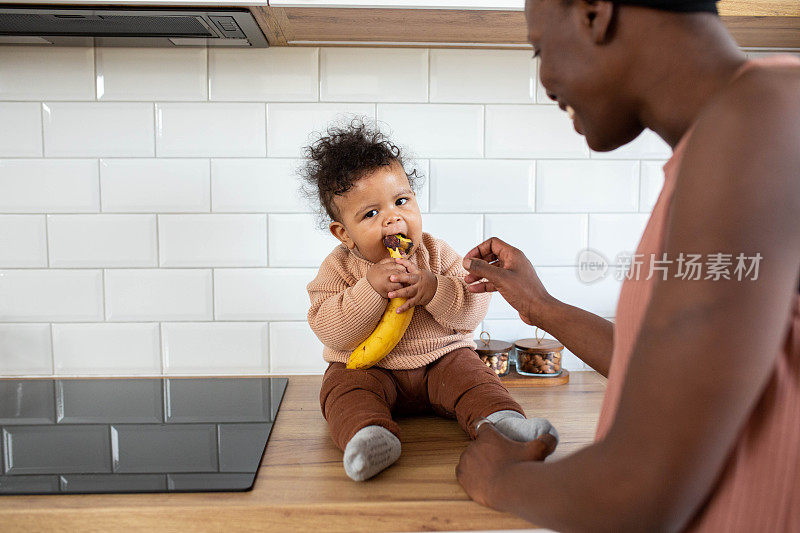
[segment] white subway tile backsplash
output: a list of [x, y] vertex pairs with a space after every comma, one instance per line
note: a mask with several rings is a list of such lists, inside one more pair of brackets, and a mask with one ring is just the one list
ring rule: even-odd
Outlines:
[[649, 215], [645, 214], [590, 214], [589, 219], [589, 248], [599, 252], [611, 263], [618, 264], [617, 258], [622, 254], [629, 255], [634, 253], [646, 225]]
[[416, 184], [414, 185], [417, 202], [422, 213], [430, 212], [430, 186], [431, 182], [430, 173], [430, 160], [412, 160], [406, 163], [406, 169], [407, 173], [411, 173], [412, 171], [416, 171], [418, 178]]
[[207, 69], [205, 48], [147, 48], [97, 47], [96, 52], [97, 100], [121, 100], [130, 101], [153, 100], [165, 101], [172, 100], [207, 100]]
[[0, 212], [11, 213], [86, 212], [99, 212], [98, 168], [96, 160], [20, 159], [0, 160]]
[[45, 155], [49, 157], [145, 157], [154, 156], [154, 125], [153, 104], [140, 102], [122, 103], [94, 103], [48, 102], [43, 105], [44, 117], [44, 145]]
[[317, 101], [319, 93], [319, 72], [318, 65], [319, 49], [310, 47], [273, 47], [266, 49], [247, 49], [249, 50], [213, 48], [208, 48], [209, 74], [209, 96], [211, 101]]
[[432, 49], [430, 53], [430, 101], [440, 103], [533, 103], [535, 99], [537, 63], [530, 51], [447, 49]]
[[53, 324], [53, 357], [56, 375], [160, 375], [162, 371], [161, 365], [159, 324], [155, 323], [145, 323], [107, 324]]
[[428, 50], [415, 48], [344, 48], [323, 48], [320, 52], [320, 99], [324, 101], [355, 102], [425, 102], [428, 98]]
[[446, 214], [431, 213], [423, 215], [422, 229], [436, 238], [446, 241], [461, 257], [483, 241], [483, 220], [481, 214]]
[[616, 305], [622, 280], [616, 280], [614, 269], [609, 269], [607, 276], [593, 283], [584, 283], [578, 277], [576, 267], [537, 267], [537, 273], [545, 287], [551, 295], [560, 300], [603, 317], [611, 317], [616, 315]]
[[576, 132], [568, 115], [557, 107], [544, 105], [487, 105], [486, 110], [486, 157], [491, 158], [584, 158], [589, 156], [589, 150], [583, 137]]
[[216, 320], [305, 320], [310, 306], [310, 302], [306, 287], [316, 276], [318, 269], [256, 269], [214, 269], [215, 315]]
[[164, 370], [167, 375], [196, 374], [263, 374], [267, 372], [269, 362], [268, 353], [268, 325], [264, 323], [238, 323], [186, 323], [162, 324], [162, 346], [164, 357]]
[[652, 211], [664, 184], [664, 173], [663, 168], [665, 161], [641, 161], [641, 185], [639, 210], [643, 212], [648, 212]]
[[[0, 46], [0, 376], [315, 373], [323, 372], [322, 345], [305, 322], [309, 303], [306, 287], [327, 255], [340, 243], [319, 222], [316, 201], [301, 193], [303, 150], [332, 125], [345, 125], [358, 116], [377, 126], [402, 148], [408, 171], [416, 167], [423, 176], [416, 192], [426, 231], [450, 244], [461, 256], [493, 234], [523, 249], [551, 295], [605, 317], [614, 317], [620, 284], [616, 255], [634, 249], [663, 184], [663, 166], [672, 149], [649, 129], [627, 146], [607, 153], [593, 152], [540, 85], [537, 61], [525, 50], [494, 50], [279, 47], [257, 50], [188, 48], [164, 49]], [[483, 326], [496, 338], [512, 341], [534, 335], [502, 297], [494, 294]], [[588, 246], [613, 263], [599, 282], [582, 283], [575, 265], [578, 253]], [[565, 349], [564, 366], [572, 371], [586, 366]]]
[[486, 215], [486, 238], [496, 236], [523, 251], [534, 266], [563, 266], [576, 264], [579, 252], [587, 247], [587, 215], [575, 214], [499, 214], [495, 215]]
[[303, 148], [313, 142], [333, 124], [345, 125], [355, 118], [364, 117], [368, 120], [375, 121], [375, 104], [353, 103], [269, 103], [267, 107], [267, 156], [272, 157], [286, 157], [293, 158], [304, 157]]
[[94, 50], [90, 47], [4, 46], [0, 46], [0, 100], [91, 100], [95, 99], [94, 76]]
[[213, 212], [307, 212], [311, 209], [300, 193], [301, 181], [296, 173], [301, 161], [297, 159], [254, 159], [214, 159], [211, 163]]
[[327, 255], [340, 243], [327, 229], [323, 230], [318, 229], [316, 217], [310, 214], [278, 214], [269, 216], [269, 234], [268, 238], [269, 248], [269, 267], [309, 267], [318, 268]]
[[208, 159], [102, 159], [100, 163], [100, 173], [102, 196], [102, 210], [106, 212], [147, 212], [151, 213], [170, 212], [208, 212], [210, 208], [210, 175]]
[[42, 104], [33, 102], [0, 102], [0, 139], [0, 157], [34, 157], [42, 155]]
[[82, 215], [47, 215], [50, 266], [57, 267], [153, 267], [157, 265], [156, 215]]
[[174, 321], [213, 320], [212, 274], [210, 269], [112, 269], [105, 272], [106, 319], [110, 321], [149, 321], [170, 320]]
[[103, 320], [103, 297], [102, 274], [100, 270], [54, 270], [0, 270], [0, 322], [61, 322], [65, 321], [95, 322]]
[[391, 139], [417, 157], [432, 158], [478, 158], [483, 156], [484, 116], [483, 106], [475, 105], [440, 104], [377, 104], [377, 118], [383, 130], [390, 135]]
[[472, 213], [493, 212], [529, 212], [535, 209], [535, 165], [534, 161], [514, 160], [431, 160], [431, 211], [436, 212]]
[[670, 157], [672, 153], [670, 146], [651, 130], [647, 129], [633, 141], [626, 145], [610, 152], [592, 152], [592, 158], [613, 159], [666, 159]]
[[537, 211], [550, 212], [580, 212], [584, 211], [603, 212], [634, 212], [638, 209], [639, 186], [639, 172], [638, 161], [563, 161], [549, 160], [537, 162]]
[[157, 153], [159, 157], [264, 157], [266, 148], [265, 140], [266, 130], [264, 105], [255, 103], [157, 103], [156, 108], [156, 131]]
[[262, 214], [208, 214], [204, 215], [159, 215], [160, 267], [208, 266], [267, 266], [267, 216]]
[[40, 268], [47, 267], [47, 242], [45, 217], [41, 215], [0, 215], [0, 268], [19, 268], [36, 267]]
[[0, 376], [20, 376], [51, 375], [53, 370], [51, 347], [51, 332], [49, 324], [0, 324]]
[[272, 322], [270, 326], [270, 372], [280, 374], [320, 374], [324, 372], [328, 365], [322, 358], [323, 346], [306, 322]]

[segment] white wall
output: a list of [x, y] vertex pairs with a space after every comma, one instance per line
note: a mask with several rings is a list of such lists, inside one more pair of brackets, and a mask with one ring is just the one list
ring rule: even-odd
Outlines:
[[[537, 88], [536, 67], [527, 51], [322, 48], [277, 48], [261, 50], [39, 48], [0, 46], [0, 376], [305, 373], [322, 371], [321, 346], [304, 322], [309, 301], [305, 289], [321, 260], [336, 244], [332, 237], [315, 229], [309, 208], [297, 197], [294, 170], [309, 134], [348, 112], [377, 119], [417, 156], [417, 165], [428, 178], [420, 193], [425, 229], [449, 241], [461, 254], [488, 236], [498, 235], [528, 252], [553, 295], [612, 318], [619, 286], [612, 278], [591, 286], [579, 283], [573, 266], [578, 252], [589, 245], [610, 256], [633, 249], [662, 182], [660, 167], [670, 152], [652, 133], [611, 154], [592, 154], [565, 117]], [[495, 338], [512, 340], [533, 334], [498, 296], [483, 325]], [[580, 360], [567, 356], [566, 368], [584, 369]]]

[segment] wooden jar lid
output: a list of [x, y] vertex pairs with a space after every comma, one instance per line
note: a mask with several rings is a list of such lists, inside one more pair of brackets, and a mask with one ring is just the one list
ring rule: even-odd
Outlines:
[[543, 339], [540, 341], [534, 338], [530, 338], [526, 339], [522, 339], [518, 340], [514, 343], [515, 347], [526, 352], [544, 354], [544, 353], [557, 352], [563, 350], [564, 346], [560, 342], [549, 339]]
[[481, 355], [492, 355], [500, 353], [508, 353], [512, 347], [512, 344], [508, 342], [499, 340], [489, 340], [488, 344], [482, 339], [475, 339], [476, 346], [476, 352]]

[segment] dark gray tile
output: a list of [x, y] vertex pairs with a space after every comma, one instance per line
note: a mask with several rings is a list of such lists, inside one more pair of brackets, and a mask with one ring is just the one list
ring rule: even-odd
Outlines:
[[55, 419], [54, 385], [53, 380], [33, 379], [0, 379], [0, 424], [8, 425], [15, 424], [25, 425], [34, 424], [47, 424], [54, 423]]
[[221, 472], [254, 472], [259, 466], [268, 436], [272, 427], [272, 423], [264, 423], [262, 424], [222, 424], [218, 426], [219, 442], [219, 464]]
[[269, 381], [261, 378], [210, 378], [206, 379], [168, 379], [166, 385], [166, 422], [252, 422], [271, 421], [271, 403]]
[[215, 474], [172, 474], [168, 475], [168, 487], [170, 491], [192, 491], [235, 490], [249, 490], [252, 486], [256, 474], [241, 474], [217, 473]]
[[286, 389], [288, 385], [288, 378], [270, 378], [270, 383], [271, 413], [272, 411], [271, 417], [274, 422], [280, 405]]
[[15, 475], [31, 474], [102, 473], [111, 471], [111, 455], [108, 425], [51, 426], [7, 426], [3, 428], [4, 451], [7, 473]]
[[166, 475], [148, 474], [98, 474], [96, 475], [71, 475], [61, 476], [61, 491], [67, 493], [125, 492], [165, 492], [167, 488]]
[[48, 493], [59, 493], [59, 478], [55, 475], [31, 475], [29, 476], [0, 476], [0, 494], [25, 494]]
[[157, 425], [112, 425], [112, 438], [114, 449], [114, 471], [121, 473], [195, 472], [218, 471], [216, 426], [212, 425], [182, 424], [170, 425]]
[[76, 379], [76, 380], [56, 380], [57, 418], [58, 423], [163, 423], [162, 379]]

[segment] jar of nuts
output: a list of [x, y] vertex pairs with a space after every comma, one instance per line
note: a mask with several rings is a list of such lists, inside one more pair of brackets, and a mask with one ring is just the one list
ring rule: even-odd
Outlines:
[[512, 344], [508, 342], [497, 340], [492, 340], [487, 332], [484, 331], [476, 341], [476, 351], [486, 366], [490, 368], [499, 376], [504, 376], [508, 374], [509, 370], [509, 353], [512, 348]]
[[514, 345], [516, 349], [517, 357], [516, 369], [518, 374], [526, 376], [549, 377], [556, 377], [562, 373], [561, 360], [563, 345], [557, 341], [548, 339], [529, 338], [516, 341]]

